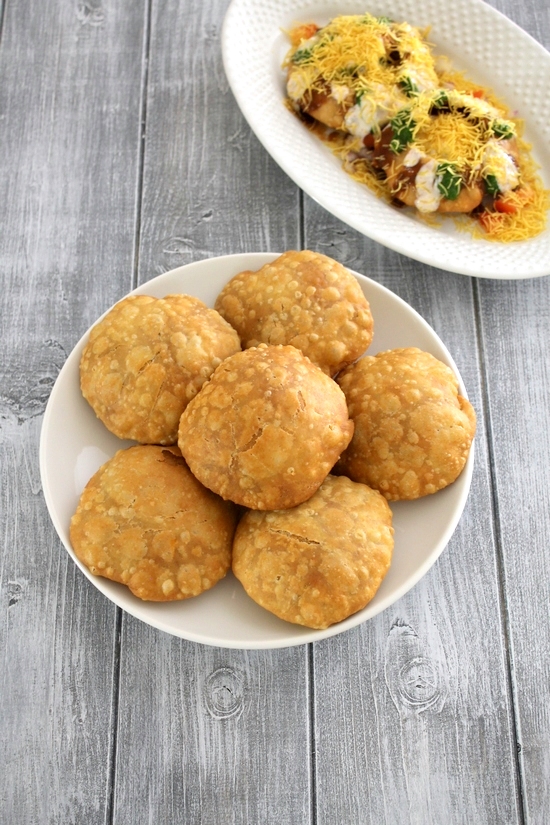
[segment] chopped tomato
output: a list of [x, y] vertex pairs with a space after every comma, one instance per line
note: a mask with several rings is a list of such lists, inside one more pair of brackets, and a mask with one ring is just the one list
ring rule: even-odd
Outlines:
[[477, 99], [483, 98], [484, 93], [482, 89], [477, 89], [472, 92], [472, 96], [475, 98], [479, 98]]
[[497, 198], [494, 203], [495, 208], [499, 213], [510, 214], [515, 214], [518, 210], [517, 206], [508, 200], [504, 198]]
[[497, 198], [494, 203], [495, 208], [498, 212], [506, 214], [514, 214], [533, 200], [533, 190], [529, 187], [523, 186], [515, 190]]
[[311, 23], [298, 26], [291, 30], [289, 34], [291, 43], [294, 46], [298, 46], [303, 41], [307, 40], [315, 35], [319, 28], [315, 23]]

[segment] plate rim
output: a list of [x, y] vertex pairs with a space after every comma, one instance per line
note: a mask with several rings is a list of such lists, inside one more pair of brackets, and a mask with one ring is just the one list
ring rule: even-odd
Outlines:
[[[227, 264], [240, 260], [244, 269], [249, 268], [245, 265], [253, 259], [268, 263], [283, 253], [277, 252], [249, 252], [207, 257], [169, 270], [141, 284], [116, 301], [96, 319], [76, 342], [59, 372], [48, 399], [41, 424], [39, 446], [39, 466], [42, 492], [51, 522], [59, 539], [69, 556], [89, 581], [102, 595], [121, 609], [145, 624], [180, 639], [223, 649], [258, 650], [286, 648], [323, 640], [345, 632], [368, 621], [390, 607], [413, 588], [435, 563], [448, 544], [462, 516], [470, 491], [474, 467], [475, 443], [474, 437], [466, 464], [457, 481], [461, 480], [461, 491], [451, 519], [434, 549], [410, 578], [394, 591], [371, 608], [368, 616], [362, 616], [363, 611], [370, 607], [372, 601], [362, 610], [323, 630], [317, 630], [289, 624], [294, 633], [302, 633], [281, 641], [277, 639], [255, 640], [248, 643], [225, 641], [193, 632], [179, 632], [162, 620], [162, 616], [145, 619], [139, 612], [141, 601], [137, 600], [135, 611], [119, 598], [117, 591], [109, 592], [101, 585], [109, 580], [93, 575], [75, 554], [69, 540], [65, 539], [66, 530], [60, 522], [54, 503], [54, 497], [50, 488], [46, 457], [48, 432], [56, 404], [57, 396], [62, 390], [62, 377], [80, 357], [82, 349], [88, 339], [91, 329], [121, 300], [133, 294], [146, 294], [151, 285], [168, 277], [176, 277], [191, 268], [197, 269], [206, 268], [216, 262]], [[461, 394], [468, 399], [466, 388], [454, 359], [439, 335], [414, 307], [384, 285], [350, 268], [345, 267], [356, 277], [369, 283], [370, 287], [402, 305], [415, 316], [415, 320], [437, 340], [458, 380]], [[128, 442], [121, 440], [121, 448]]]

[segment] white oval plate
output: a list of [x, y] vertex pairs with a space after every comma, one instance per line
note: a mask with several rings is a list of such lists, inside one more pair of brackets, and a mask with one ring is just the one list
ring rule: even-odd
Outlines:
[[[104, 595], [129, 613], [154, 627], [184, 639], [221, 647], [246, 649], [286, 647], [322, 639], [342, 632], [378, 614], [407, 592], [431, 567], [448, 542], [459, 520], [467, 498], [473, 467], [473, 447], [464, 471], [454, 484], [434, 495], [412, 502], [394, 503], [395, 550], [391, 568], [377, 594], [365, 609], [326, 630], [312, 630], [284, 622], [254, 603], [231, 573], [211, 590], [189, 600], [162, 604], [138, 600], [125, 586], [94, 575], [74, 556], [69, 537], [69, 525], [84, 486], [96, 470], [119, 449], [133, 442], [119, 440], [106, 429], [80, 393], [79, 366], [82, 351], [89, 334], [89, 329], [70, 354], [55, 383], [45, 411], [40, 440], [40, 467], [44, 496], [55, 528], [71, 557], [86, 576]], [[462, 394], [467, 395], [456, 366], [441, 340], [415, 310], [386, 288], [354, 272], [371, 306], [376, 333], [368, 354], [391, 348], [415, 346], [430, 352], [451, 367], [459, 378]], [[147, 282], [132, 293], [162, 297], [172, 292], [196, 295], [211, 307], [224, 284], [241, 270], [256, 270], [278, 256], [270, 253], [250, 253], [207, 259], [172, 270]]]
[[365, 4], [356, 0], [335, 3], [328, 0], [233, 0], [226, 14], [222, 34], [224, 68], [234, 96], [253, 131], [274, 159], [296, 184], [332, 214], [365, 235], [398, 252], [438, 268], [467, 275], [499, 279], [526, 278], [550, 274], [550, 227], [537, 238], [508, 245], [474, 239], [464, 232], [458, 232], [451, 218], [443, 220], [441, 227], [431, 228], [407, 212], [389, 206], [342, 170], [340, 161], [284, 107], [284, 76], [280, 66], [290, 45], [282, 30], [298, 22], [325, 23], [338, 14], [371, 13], [405, 21], [420, 27], [431, 26], [430, 41], [460, 69], [481, 85], [492, 88], [526, 123], [526, 140], [530, 141], [546, 187], [550, 189], [550, 54], [523, 30], [480, 0], [374, 0]]

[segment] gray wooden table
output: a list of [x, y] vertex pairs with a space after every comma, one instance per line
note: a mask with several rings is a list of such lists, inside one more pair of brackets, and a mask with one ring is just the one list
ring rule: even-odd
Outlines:
[[[3, 0], [0, 45], [0, 270], [1, 274], [0, 493], [1, 520], [0, 823], [117, 823], [371, 825], [547, 825], [550, 821], [550, 436], [549, 382], [550, 278], [507, 282], [472, 279], [435, 270], [386, 249], [348, 228], [303, 195], [267, 155], [244, 121], [228, 87], [221, 62], [220, 31], [228, 0], [48, 0]], [[79, 337], [104, 310], [138, 284], [170, 268], [209, 256], [246, 251], [280, 251], [303, 246], [325, 253], [383, 283], [415, 307], [437, 331], [457, 361], [479, 418], [474, 482], [464, 515], [448, 547], [426, 577], [393, 607], [356, 629], [320, 643], [273, 651], [232, 651], [193, 644], [156, 631], [120, 611], [87, 581], [64, 550], [50, 521], [39, 482], [38, 441], [45, 404], [59, 370]], [[492, 4], [550, 47], [549, 0], [492, 0]]]

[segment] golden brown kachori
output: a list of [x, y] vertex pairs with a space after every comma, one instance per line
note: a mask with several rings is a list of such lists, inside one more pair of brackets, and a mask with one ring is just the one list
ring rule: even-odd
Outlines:
[[250, 597], [259, 604], [282, 619], [312, 628], [323, 629], [362, 609], [373, 598], [390, 566], [394, 546], [391, 510], [384, 497], [364, 484], [356, 483], [347, 478], [329, 475], [310, 500], [291, 509], [270, 512], [247, 511], [240, 521], [234, 539], [232, 569]]
[[353, 431], [344, 395], [336, 383], [293, 346], [270, 346], [263, 344], [238, 353], [225, 360], [216, 370], [209, 381], [189, 404], [181, 417], [178, 444], [191, 470], [203, 484], [224, 498], [253, 509], [271, 510], [292, 507], [308, 499], [320, 485], [350, 441]]
[[80, 367], [81, 387], [84, 396], [108, 429], [120, 438], [132, 439], [141, 443], [172, 444], [176, 442], [179, 420], [184, 408], [223, 359], [241, 349], [239, 338], [234, 329], [215, 311], [196, 298], [188, 295], [169, 295], [164, 298], [131, 295], [122, 300], [92, 329], [82, 355]]
[[70, 536], [75, 554], [92, 573], [125, 584], [140, 600], [171, 601], [189, 598], [209, 589], [227, 574], [231, 560], [231, 545], [236, 522], [236, 508], [202, 486], [190, 472], [178, 448], [149, 445], [138, 445], [118, 452], [97, 471], [84, 489], [70, 527]]
[[356, 425], [353, 439], [337, 465], [337, 471], [377, 489], [389, 500], [414, 499], [436, 492], [456, 480], [466, 463], [476, 427], [475, 413], [469, 401], [458, 394], [458, 381], [451, 369], [430, 354], [415, 347], [391, 350], [365, 357], [342, 372], [336, 379], [346, 395], [350, 416]]
[[260, 343], [290, 345], [297, 347], [325, 372], [332, 376], [362, 355], [371, 343], [373, 332], [373, 322], [369, 305], [356, 279], [343, 265], [326, 256], [309, 250], [285, 252], [272, 262], [265, 265], [257, 272], [245, 271], [232, 278], [218, 296], [215, 307], [220, 313], [238, 332], [244, 348], [256, 346]]

